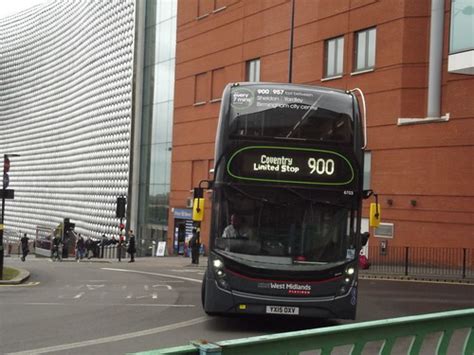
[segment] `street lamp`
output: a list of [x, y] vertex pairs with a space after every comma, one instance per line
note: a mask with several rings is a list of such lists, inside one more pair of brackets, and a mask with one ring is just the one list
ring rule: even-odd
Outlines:
[[[7, 195], [7, 188], [9, 184], [9, 177], [8, 173], [10, 169], [10, 157], [17, 157], [21, 155], [15, 154], [4, 154], [3, 167], [3, 174], [2, 199], [2, 205], [0, 219], [0, 280], [4, 279], [3, 278], [4, 253], [3, 241], [4, 225], [5, 200], [7, 198], [6, 193]], [[9, 197], [12, 198], [14, 197]]]

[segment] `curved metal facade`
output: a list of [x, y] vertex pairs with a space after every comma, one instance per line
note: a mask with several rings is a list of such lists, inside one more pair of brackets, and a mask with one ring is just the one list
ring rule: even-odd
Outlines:
[[0, 20], [0, 154], [20, 154], [11, 158], [10, 187], [15, 190], [15, 199], [6, 201], [5, 227], [8, 232], [27, 232], [33, 234], [37, 225], [55, 226], [68, 217], [76, 226], [76, 231], [94, 237], [105, 234], [110, 236], [118, 232], [118, 221], [115, 217], [116, 197], [128, 192], [132, 99], [133, 46], [134, 38], [134, 1], [61, 1], [48, 3]]

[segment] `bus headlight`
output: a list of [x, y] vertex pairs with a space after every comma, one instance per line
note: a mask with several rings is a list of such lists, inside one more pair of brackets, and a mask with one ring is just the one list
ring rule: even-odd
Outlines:
[[219, 269], [223, 268], [224, 264], [223, 263], [220, 259], [214, 259], [213, 262], [213, 266], [215, 269]]
[[345, 270], [344, 275], [342, 279], [342, 284], [339, 289], [337, 293], [339, 297], [340, 296], [345, 294], [348, 292], [352, 285], [355, 277], [356, 272], [354, 267], [352, 266], [348, 266]]
[[215, 278], [219, 286], [225, 289], [229, 289], [229, 285], [226, 279], [226, 275], [224, 267], [224, 264], [222, 260], [215, 256], [213, 256], [212, 265], [213, 270], [214, 272]]

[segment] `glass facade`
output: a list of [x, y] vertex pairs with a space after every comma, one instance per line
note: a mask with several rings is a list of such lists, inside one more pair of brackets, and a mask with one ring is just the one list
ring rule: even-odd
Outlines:
[[174, 79], [176, 36], [177, 0], [146, 0], [146, 7], [145, 56], [142, 121], [140, 183], [138, 224], [139, 222], [138, 245], [139, 255], [146, 256], [151, 255], [153, 248], [153, 242], [166, 240], [167, 233], [169, 202], [172, 135], [173, 113]]

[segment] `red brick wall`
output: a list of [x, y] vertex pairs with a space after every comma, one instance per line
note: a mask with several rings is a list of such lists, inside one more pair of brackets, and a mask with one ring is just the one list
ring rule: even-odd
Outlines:
[[[394, 0], [297, 0], [296, 4], [294, 41], [293, 82], [328, 86], [345, 89], [359, 87], [365, 92], [368, 107], [369, 148], [372, 152], [372, 188], [378, 192], [382, 208], [383, 221], [395, 224], [395, 235], [390, 245], [413, 246], [445, 246], [474, 248], [473, 146], [474, 138], [474, 77], [447, 73], [450, 3], [446, 3], [441, 114], [450, 113], [450, 122], [397, 127], [398, 118], [426, 117], [428, 74], [430, 1]], [[210, 102], [212, 79], [204, 92], [196, 93], [195, 75], [206, 72], [210, 78], [213, 70], [223, 68], [226, 82], [245, 81], [245, 62], [250, 59], [261, 58], [261, 81], [287, 82], [288, 78], [288, 50], [291, 0], [225, 0], [226, 8], [198, 19], [198, 6], [203, 0], [180, 0], [178, 4], [178, 20], [171, 199], [170, 207], [183, 208], [190, 191], [199, 180], [208, 178], [207, 168], [213, 164], [215, 133], [220, 102]], [[354, 32], [376, 26], [377, 34], [375, 71], [352, 76], [354, 43]], [[344, 63], [343, 78], [323, 82], [324, 40], [340, 35], [344, 36]], [[208, 245], [209, 202], [201, 232], [204, 243]], [[195, 106], [195, 95], [208, 98], [204, 104]], [[418, 201], [414, 208], [410, 203], [411, 199]], [[170, 214], [170, 230], [173, 230], [173, 220]], [[371, 238], [371, 245], [377, 244], [377, 238]], [[204, 8], [212, 9], [212, 4], [203, 4]], [[391, 206], [386, 203], [389, 198], [394, 202]]]

